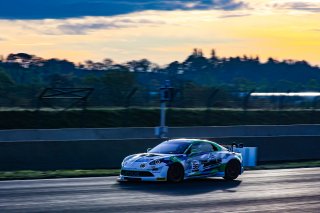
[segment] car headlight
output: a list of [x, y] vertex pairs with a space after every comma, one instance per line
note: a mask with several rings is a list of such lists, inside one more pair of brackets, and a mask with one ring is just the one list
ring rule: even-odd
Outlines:
[[161, 160], [155, 160], [153, 161], [152, 161], [148, 164], [151, 165], [159, 165], [161, 162]]
[[133, 155], [129, 156], [128, 156], [125, 158], [124, 159], [121, 164], [122, 168], [126, 163], [127, 161], [133, 157], [135, 156]]

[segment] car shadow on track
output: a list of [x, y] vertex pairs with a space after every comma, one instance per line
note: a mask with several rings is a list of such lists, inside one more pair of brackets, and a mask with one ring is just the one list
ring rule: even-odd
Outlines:
[[116, 184], [116, 187], [119, 187], [120, 190], [135, 191], [150, 193], [156, 194], [185, 196], [197, 194], [201, 194], [220, 190], [221, 191], [230, 192], [228, 193], [237, 192], [236, 188], [241, 184], [241, 180], [227, 181], [223, 179], [209, 178], [204, 179], [200, 179], [186, 180], [181, 183], [156, 182], [123, 182]]

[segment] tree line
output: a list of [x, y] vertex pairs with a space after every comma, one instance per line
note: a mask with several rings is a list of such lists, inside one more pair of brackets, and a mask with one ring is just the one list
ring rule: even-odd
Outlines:
[[107, 58], [98, 63], [91, 60], [76, 64], [67, 60], [55, 59], [46, 59], [33, 55], [25, 53], [9, 54], [6, 58], [0, 57], [0, 106], [20, 106], [31, 107], [36, 105], [36, 97], [43, 88], [49, 87], [53, 88], [66, 87], [90, 87], [96, 89], [89, 102], [93, 106], [122, 106], [127, 103], [128, 95], [132, 95], [131, 104], [139, 106], [156, 106], [158, 102], [157, 91], [166, 79], [170, 79], [176, 90], [176, 97], [173, 105], [180, 107], [209, 106], [210, 97], [215, 96], [213, 105], [221, 107], [233, 107], [239, 100], [239, 93], [248, 92], [252, 90], [264, 92], [311, 91], [320, 91], [320, 67], [310, 65], [307, 61], [285, 60], [280, 61], [270, 57], [265, 63], [257, 57], [240, 56], [236, 57], [219, 57], [213, 49], [209, 58], [205, 57], [200, 49], [194, 49], [192, 53], [182, 62], [175, 61], [165, 66], [160, 66], [147, 59], [135, 60], [124, 63], [116, 63], [111, 59]]

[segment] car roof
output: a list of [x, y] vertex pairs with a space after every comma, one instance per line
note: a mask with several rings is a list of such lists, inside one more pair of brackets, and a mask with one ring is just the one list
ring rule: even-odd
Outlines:
[[164, 142], [187, 142], [191, 143], [198, 142], [204, 142], [215, 143], [213, 142], [208, 140], [202, 139], [194, 139], [184, 138], [181, 138], [177, 139], [171, 139]]
[[204, 139], [192, 139], [184, 138], [181, 138], [177, 139], [171, 139], [163, 142], [168, 142], [168, 143], [172, 142], [175, 143], [180, 142], [193, 144], [194, 143], [201, 142], [205, 142], [213, 144], [218, 147], [219, 150], [225, 150], [226, 148], [222, 146], [215, 142]]
[[191, 143], [195, 140], [191, 139], [182, 138], [178, 139], [171, 139], [164, 142], [176, 142], [174, 143], [179, 142], [187, 142]]

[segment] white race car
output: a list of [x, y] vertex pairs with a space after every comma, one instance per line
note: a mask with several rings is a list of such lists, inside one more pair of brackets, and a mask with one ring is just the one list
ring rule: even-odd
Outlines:
[[243, 172], [242, 159], [241, 154], [233, 151], [233, 145], [230, 150], [214, 142], [200, 139], [175, 139], [171, 140], [168, 140], [161, 143], [146, 153], [137, 154], [131, 155], [125, 158], [122, 163], [121, 173], [118, 179], [120, 181], [161, 181], [180, 182], [185, 179], [209, 177], [222, 177], [227, 180], [234, 180]]

